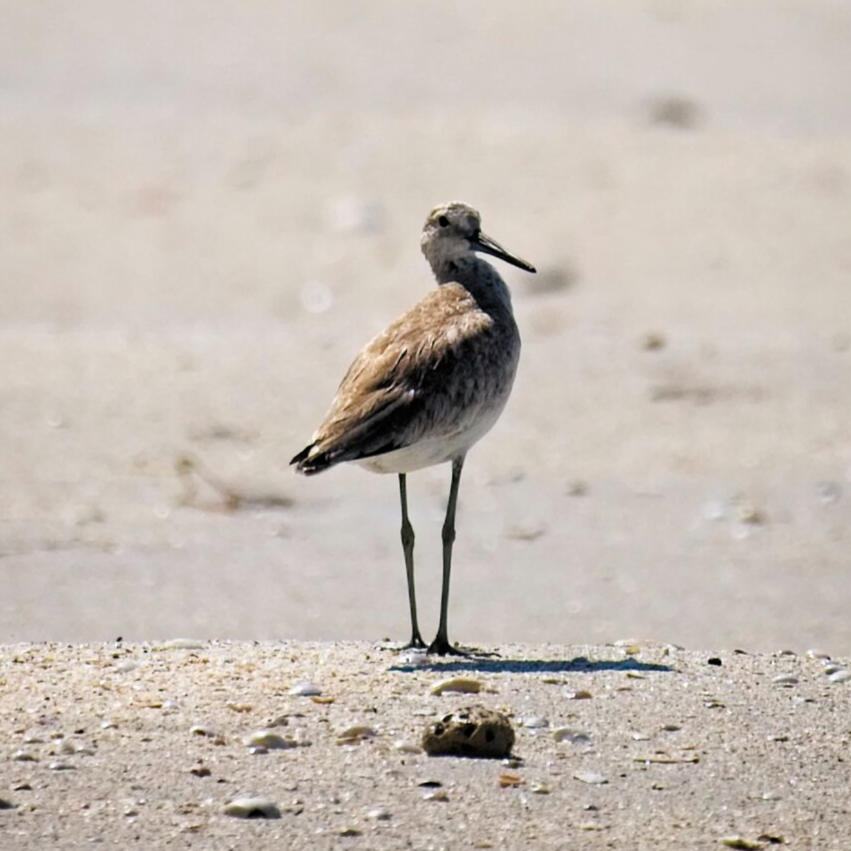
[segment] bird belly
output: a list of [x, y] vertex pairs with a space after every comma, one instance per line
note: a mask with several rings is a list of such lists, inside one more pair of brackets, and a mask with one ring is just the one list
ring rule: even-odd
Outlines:
[[369, 471], [379, 473], [406, 473], [447, 462], [467, 452], [469, 448], [488, 432], [495, 423], [502, 411], [507, 397], [498, 404], [491, 406], [454, 431], [447, 434], [427, 434], [409, 445], [386, 453], [357, 460], [358, 464]]

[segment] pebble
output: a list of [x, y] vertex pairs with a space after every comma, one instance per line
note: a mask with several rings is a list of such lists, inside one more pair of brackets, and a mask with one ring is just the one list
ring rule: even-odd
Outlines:
[[539, 794], [544, 795], [550, 794], [551, 790], [549, 786], [545, 784], [536, 782], [530, 785], [530, 791], [535, 794]]
[[847, 670], [843, 669], [834, 672], [828, 675], [828, 679], [830, 682], [835, 684], [844, 683], [851, 680], [851, 673]]
[[415, 754], [422, 753], [422, 748], [416, 744], [403, 740], [398, 740], [393, 743], [393, 748], [400, 753]]
[[367, 818], [376, 821], [386, 821], [392, 818], [391, 812], [383, 808], [375, 808], [367, 811]]
[[480, 705], [474, 705], [446, 715], [440, 720], [429, 725], [425, 730], [422, 741], [422, 747], [429, 756], [445, 755], [471, 757], [500, 758], [509, 756], [515, 740], [514, 732], [508, 718], [503, 714]]
[[14, 761], [27, 762], [34, 762], [39, 761], [37, 757], [28, 751], [20, 749], [13, 753], [12, 758]]
[[0, 810], [5, 810], [12, 809], [16, 808], [17, 805], [6, 799], [0, 797]]
[[553, 730], [553, 737], [557, 743], [567, 741], [573, 744], [582, 744], [590, 742], [591, 737], [587, 732], [581, 731], [573, 728], [564, 727]]
[[431, 694], [437, 695], [441, 695], [448, 692], [467, 693], [479, 693], [482, 687], [481, 682], [470, 678], [456, 677], [440, 681], [432, 686], [430, 690]]
[[273, 730], [265, 728], [254, 731], [245, 738], [244, 742], [246, 746], [255, 748], [276, 749], [288, 749], [297, 747], [297, 743], [291, 739], [282, 736]]
[[318, 696], [322, 694], [321, 688], [310, 682], [301, 682], [296, 684], [289, 690], [288, 694], [292, 696], [304, 696], [308, 697], [313, 696]]
[[66, 762], [58, 761], [53, 761], [48, 764], [48, 769], [54, 771], [58, 771], [75, 770], [76, 766]]
[[281, 813], [277, 804], [269, 799], [260, 797], [239, 797], [226, 804], [223, 809], [224, 814], [232, 817], [249, 819], [256, 818], [276, 819], [281, 817]]
[[587, 784], [601, 785], [608, 783], [607, 778], [601, 774], [593, 772], [576, 772], [572, 775], [574, 779]]
[[829, 663], [824, 666], [823, 671], [825, 675], [830, 675], [835, 673], [843, 669], [841, 665], [834, 663]]
[[772, 680], [773, 684], [786, 687], [790, 687], [799, 683], [798, 677], [792, 674], [782, 674], [775, 676]]

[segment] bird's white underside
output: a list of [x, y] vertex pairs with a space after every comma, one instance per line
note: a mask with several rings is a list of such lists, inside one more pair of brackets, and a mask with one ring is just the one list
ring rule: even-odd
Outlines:
[[489, 431], [501, 414], [508, 397], [508, 393], [495, 404], [483, 411], [464, 428], [451, 434], [438, 434], [427, 436], [407, 447], [356, 461], [357, 464], [372, 472], [379, 473], [408, 473], [431, 466], [447, 462], [466, 453], [470, 447]]

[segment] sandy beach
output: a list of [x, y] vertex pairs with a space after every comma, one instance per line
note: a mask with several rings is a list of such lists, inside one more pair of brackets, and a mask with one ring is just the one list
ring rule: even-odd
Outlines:
[[[456, 832], [468, 847], [716, 847], [723, 836], [783, 836], [792, 848], [840, 848], [846, 831], [848, 685], [828, 681], [812, 649], [838, 660], [851, 658], [851, 288], [851, 13], [844, 2], [644, 2], [364, 4], [134, 4], [3, 4], [0, 42], [0, 705], [8, 759], [0, 790], [0, 847], [79, 847], [98, 834], [109, 847], [271, 847], [282, 838], [312, 846], [453, 847]], [[450, 618], [452, 639], [498, 650], [504, 663], [471, 671], [489, 684], [482, 702], [591, 733], [585, 755], [518, 727], [524, 786], [499, 789], [500, 765], [399, 756], [391, 742], [412, 735], [439, 704], [425, 695], [434, 671], [399, 672], [377, 642], [408, 637], [396, 481], [345, 466], [306, 481], [286, 466], [320, 420], [349, 361], [370, 337], [434, 286], [417, 242], [428, 209], [453, 198], [475, 205], [489, 234], [539, 268], [535, 277], [504, 267], [524, 345], [513, 395], [498, 425], [469, 455], [461, 487]], [[433, 635], [440, 591], [440, 533], [450, 470], [432, 467], [408, 479], [422, 626]], [[255, 758], [241, 742], [245, 731], [302, 705], [286, 696], [293, 681], [321, 676], [336, 702], [296, 720], [314, 746]], [[260, 824], [221, 815], [237, 789], [272, 796], [284, 810], [302, 797], [303, 813]], [[348, 751], [323, 733], [375, 706], [380, 735]], [[572, 659], [622, 660], [629, 646], [673, 672], [573, 667]], [[68, 754], [73, 770], [49, 770], [78, 727], [94, 754]], [[422, 802], [417, 777], [439, 773], [450, 803]], [[700, 761], [659, 767], [632, 759], [657, 750], [680, 757], [688, 744]], [[218, 749], [187, 731], [208, 716], [228, 743]], [[576, 709], [559, 697], [569, 684], [596, 695]], [[215, 753], [225, 762], [206, 779], [187, 772]], [[196, 650], [156, 650], [175, 635], [201, 642]], [[571, 778], [576, 769], [607, 775], [598, 790]], [[36, 763], [10, 761], [31, 735]], [[331, 790], [338, 766], [346, 765], [346, 789]], [[395, 813], [386, 823], [365, 814], [383, 806]], [[790, 671], [799, 683], [774, 686], [771, 678]], [[138, 704], [161, 695], [170, 711]], [[120, 712], [117, 733], [98, 726]], [[244, 719], [226, 704], [252, 704]]]

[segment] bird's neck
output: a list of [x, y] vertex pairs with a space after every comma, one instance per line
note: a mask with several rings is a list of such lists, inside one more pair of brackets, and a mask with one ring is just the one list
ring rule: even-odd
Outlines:
[[507, 286], [493, 266], [474, 254], [446, 259], [433, 269], [439, 284], [456, 283], [464, 287], [484, 309], [490, 306], [500, 307], [511, 313], [511, 297]]

